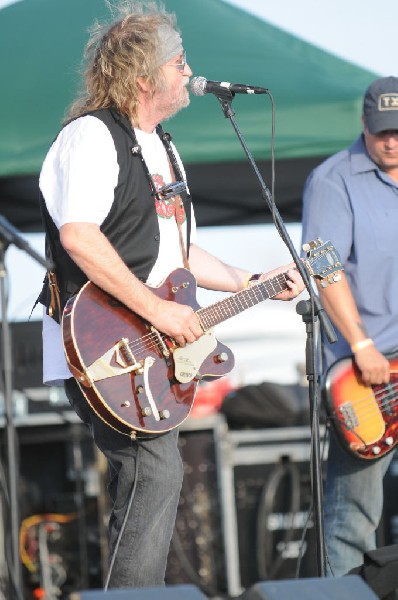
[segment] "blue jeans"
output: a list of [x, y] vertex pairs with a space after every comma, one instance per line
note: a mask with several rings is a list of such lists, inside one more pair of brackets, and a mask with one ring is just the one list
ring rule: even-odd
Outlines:
[[175, 430], [162, 435], [150, 436], [133, 441], [127, 436], [117, 432], [102, 421], [90, 407], [73, 378], [65, 381], [65, 391], [72, 406], [78, 415], [88, 426], [96, 445], [104, 454], [108, 460], [110, 480], [108, 488], [112, 506], [109, 521], [109, 536], [110, 560], [115, 549], [132, 490], [135, 483], [135, 492], [129, 515], [118, 545], [109, 582], [109, 588], [158, 586], [163, 585], [169, 548], [174, 527], [182, 482], [183, 472], [181, 456], [177, 444], [179, 431]]
[[324, 523], [326, 547], [329, 562], [328, 573], [338, 577], [343, 575], [353, 568], [362, 564], [365, 552], [375, 548], [376, 544], [376, 531], [381, 519], [383, 507], [383, 479], [393, 457], [393, 451], [385, 457], [375, 461], [365, 461], [351, 456], [341, 448], [333, 433], [330, 438], [325, 495], [324, 500]]

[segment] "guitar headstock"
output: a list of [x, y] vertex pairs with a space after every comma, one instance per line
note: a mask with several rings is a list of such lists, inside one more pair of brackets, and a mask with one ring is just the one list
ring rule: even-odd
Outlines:
[[323, 243], [321, 239], [317, 239], [303, 245], [302, 248], [307, 254], [307, 258], [305, 259], [305, 263], [311, 275], [315, 278], [321, 280], [322, 287], [335, 283], [341, 280], [341, 271], [344, 270], [339, 256], [336, 250], [330, 241]]

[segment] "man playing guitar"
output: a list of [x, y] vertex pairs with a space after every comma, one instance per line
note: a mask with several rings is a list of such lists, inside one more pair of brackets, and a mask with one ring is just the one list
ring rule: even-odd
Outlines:
[[[391, 450], [396, 444], [397, 361], [389, 360], [398, 351], [398, 253], [396, 247], [396, 231], [398, 212], [398, 77], [386, 77], [372, 82], [365, 94], [363, 108], [363, 133], [351, 147], [331, 157], [314, 171], [308, 179], [304, 193], [303, 240], [316, 237], [332, 238], [345, 271], [338, 286], [319, 287], [323, 304], [339, 330], [338, 342], [334, 344], [323, 341], [324, 370], [331, 368], [326, 384], [332, 421], [344, 448], [335, 443], [335, 435], [331, 436], [329, 451], [325, 500], [325, 533], [330, 571], [339, 577], [364, 562], [364, 552], [375, 548], [375, 532], [381, 518], [383, 503], [383, 478], [392, 458]], [[345, 357], [349, 357], [351, 373], [346, 378], [343, 363], [332, 364]]]
[[[61, 331], [66, 345], [73, 342], [87, 324], [86, 319], [59, 326], [66, 305], [64, 317], [69, 323], [76, 309], [67, 303], [76, 293], [83, 302], [82, 287], [89, 283], [91, 307], [97, 317], [87, 335], [92, 338], [91, 348], [108, 333], [102, 307], [113, 308], [121, 322], [129, 323], [129, 314], [138, 316], [145, 325], [140, 344], [156, 343], [164, 356], [163, 369], [172, 370], [172, 356], [180, 349], [207, 338], [208, 329], [195, 307], [183, 301], [195, 282], [208, 289], [238, 292], [251, 284], [252, 275], [245, 270], [227, 265], [195, 244], [195, 220], [184, 172], [177, 150], [158, 124], [190, 104], [187, 86], [191, 72], [173, 16], [150, 4], [129, 13], [124, 2], [117, 21], [94, 29], [87, 47], [86, 93], [74, 103], [64, 126], [46, 156], [40, 178], [48, 253], [56, 265], [41, 296], [46, 308], [43, 322], [44, 352], [44, 377], [46, 382], [62, 381], [73, 408], [88, 426], [98, 447], [108, 457], [112, 508], [109, 521], [110, 567], [105, 587], [135, 587], [162, 585], [182, 480], [182, 465], [177, 446], [177, 428], [168, 421], [170, 410], [160, 410], [156, 395], [163, 385], [190, 391], [197, 356], [180, 355], [180, 369], [163, 383], [153, 378], [158, 357], [150, 354], [141, 361], [139, 351], [125, 336], [108, 341], [105, 350], [86, 364], [78, 348], [65, 361]], [[275, 277], [283, 284], [270, 295], [282, 300], [290, 300], [303, 290], [303, 284], [293, 264], [255, 278], [261, 281]], [[87, 401], [93, 387], [101, 389], [122, 378], [130, 383], [120, 391], [116, 384], [114, 403], [121, 412], [120, 420], [114, 409], [100, 412], [105, 403], [93, 407]], [[133, 408], [139, 419], [123, 429], [124, 411]], [[184, 266], [194, 279], [168, 276]], [[221, 350], [213, 359], [213, 367], [225, 359]], [[177, 396], [176, 403], [186, 401]], [[123, 395], [127, 386], [130, 396]]]

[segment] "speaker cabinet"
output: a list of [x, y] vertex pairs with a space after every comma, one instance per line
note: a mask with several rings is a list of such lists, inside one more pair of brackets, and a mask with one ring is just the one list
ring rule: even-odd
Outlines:
[[[17, 422], [19, 464], [18, 483], [18, 492], [21, 522], [20, 527], [20, 540], [24, 597], [32, 598], [45, 581], [47, 590], [61, 590], [64, 598], [75, 589], [97, 588], [102, 586], [102, 571], [101, 540], [106, 534], [99, 507], [98, 456], [86, 427], [79, 421], [74, 413], [65, 414], [61, 417], [55, 414], [33, 415]], [[0, 434], [0, 447], [5, 444], [5, 429]]]
[[15, 389], [21, 390], [25, 388], [42, 387], [42, 322], [31, 320], [26, 322], [14, 322], [10, 323], [10, 333], [12, 342], [13, 376], [14, 376], [13, 383]]
[[292, 600], [296, 599], [305, 600], [377, 600], [377, 597], [365, 582], [358, 576], [348, 576], [340, 578], [310, 578], [298, 580], [278, 581], [261, 582], [256, 584], [241, 596], [241, 600]]
[[[229, 430], [221, 414], [199, 419], [188, 419], [181, 428], [179, 444], [183, 460], [185, 475], [166, 575], [166, 588], [197, 589], [208, 597], [237, 596], [259, 581], [296, 580], [297, 563], [302, 552], [300, 578], [317, 577], [315, 556], [316, 544], [312, 520], [307, 523], [307, 514], [312, 500], [310, 480], [310, 432], [308, 427], [297, 427], [251, 430]], [[51, 566], [50, 577], [66, 597], [75, 590], [100, 589], [107, 569], [107, 495], [101, 481], [107, 478], [106, 471], [86, 429], [71, 410], [61, 414], [49, 413], [34, 414], [16, 419], [19, 453], [19, 491], [22, 541], [25, 552], [23, 556], [24, 589], [27, 595], [40, 584], [42, 560], [39, 550], [39, 536]], [[398, 494], [398, 454], [394, 457], [385, 479], [385, 508], [378, 546], [398, 543], [398, 511], [394, 501]], [[5, 560], [1, 561], [1, 548], [5, 546], [6, 526], [0, 532], [0, 575], [6, 572]], [[5, 445], [6, 431], [0, 428], [0, 452]]]
[[183, 424], [179, 437], [179, 445], [184, 467], [184, 478], [179, 503], [175, 527], [169, 554], [166, 575], [166, 584], [195, 584], [208, 596], [213, 597], [226, 586], [224, 564], [223, 541], [221, 523], [221, 508], [218, 487], [217, 459], [216, 459], [218, 419], [194, 419]]
[[110, 590], [106, 591], [100, 590], [85, 591], [71, 594], [68, 600], [159, 600], [202, 600], [206, 598], [195, 586], [189, 585], [176, 585], [178, 586], [155, 587], [130, 589]]
[[310, 465], [310, 430], [306, 427], [259, 430], [229, 431], [220, 445], [219, 465], [221, 480], [222, 509], [228, 592], [232, 596], [236, 596], [256, 582], [264, 580], [288, 579], [317, 576], [316, 565], [316, 545], [314, 524], [308, 512], [312, 502]]

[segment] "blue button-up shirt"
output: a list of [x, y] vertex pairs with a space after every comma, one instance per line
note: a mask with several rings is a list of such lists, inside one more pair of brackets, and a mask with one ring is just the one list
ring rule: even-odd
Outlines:
[[[307, 180], [303, 198], [303, 243], [320, 237], [323, 241], [330, 240], [339, 253], [360, 314], [366, 327], [367, 334], [374, 339], [377, 349], [386, 353], [394, 351], [398, 348], [398, 184], [376, 166], [370, 157], [361, 136], [351, 147], [331, 157], [313, 171]], [[325, 368], [338, 358], [351, 354], [350, 347], [340, 335], [338, 342], [325, 348]]]

